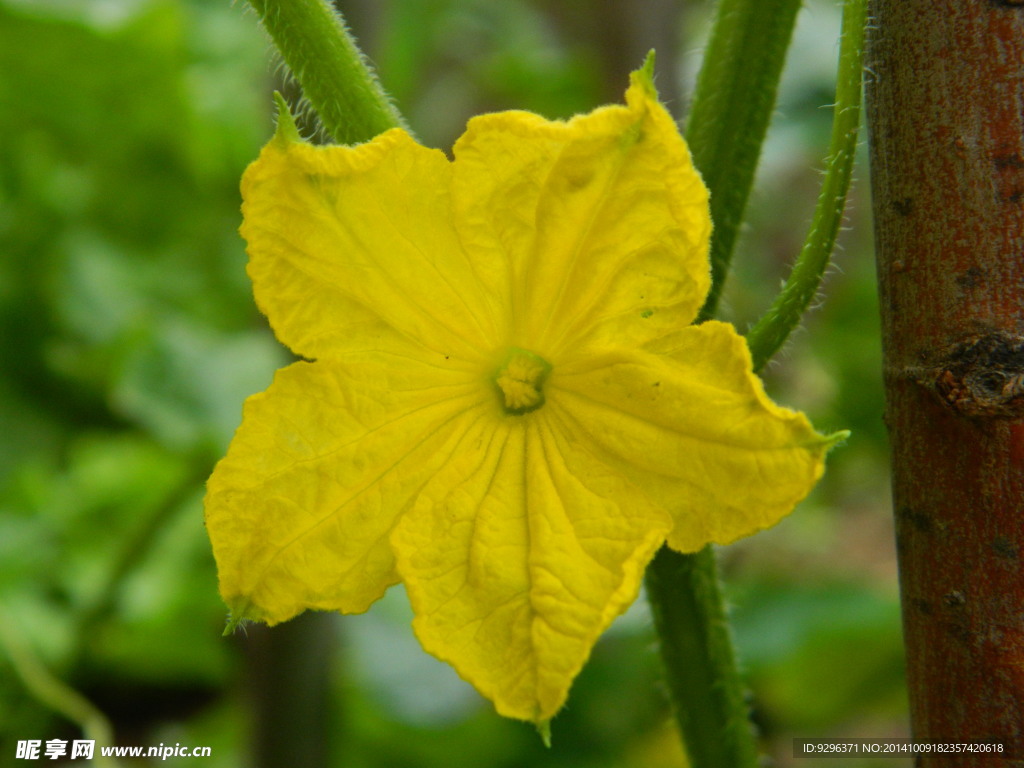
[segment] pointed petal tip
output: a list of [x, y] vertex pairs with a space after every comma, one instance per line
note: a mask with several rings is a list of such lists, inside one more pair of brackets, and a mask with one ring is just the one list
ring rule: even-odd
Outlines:
[[535, 726], [540, 737], [545, 747], [549, 749], [551, 748], [551, 719], [546, 719], [537, 722]]
[[233, 635], [236, 631], [240, 629], [244, 630], [245, 625], [248, 621], [243, 617], [229, 614], [222, 636], [227, 637]]
[[640, 68], [632, 72], [630, 76], [631, 86], [637, 87], [643, 90], [646, 95], [657, 101], [657, 92], [654, 82], [654, 70], [656, 57], [655, 50], [651, 49], [647, 54], [643, 64]]
[[228, 602], [229, 614], [222, 636], [230, 636], [240, 629], [244, 632], [247, 625], [256, 622], [265, 623], [266, 619], [260, 610], [254, 606], [250, 600], [243, 598], [238, 598]]
[[825, 436], [825, 440], [827, 444], [827, 450], [829, 450], [844, 445], [851, 435], [851, 430], [840, 430]]
[[287, 102], [279, 91], [274, 91], [273, 95], [277, 108], [277, 125], [274, 138], [277, 142], [283, 145], [302, 142], [302, 140]]

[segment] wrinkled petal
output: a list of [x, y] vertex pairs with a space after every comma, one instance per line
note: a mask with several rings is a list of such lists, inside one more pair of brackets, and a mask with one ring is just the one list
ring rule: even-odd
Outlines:
[[300, 356], [323, 359], [358, 342], [365, 349], [411, 350], [423, 346], [438, 354], [472, 358], [490, 350], [499, 324], [507, 324], [492, 296], [477, 278], [453, 230], [449, 197], [451, 166], [443, 153], [420, 146], [397, 128], [357, 147], [319, 147], [275, 137], [246, 172], [242, 181], [244, 222], [241, 231], [248, 244], [249, 270], [259, 308], [267, 315], [279, 339]]
[[547, 386], [548, 406], [571, 428], [577, 428], [596, 456], [612, 471], [623, 474], [650, 499], [673, 514], [674, 527], [668, 538], [670, 547], [691, 553], [712, 542], [723, 545], [776, 523], [807, 495], [824, 470], [825, 455], [837, 439], [816, 433], [804, 415], [776, 405], [766, 397], [761, 382], [753, 373], [745, 341], [727, 324], [710, 322], [676, 333], [660, 357], [643, 351], [621, 351], [584, 363], [554, 369]]
[[361, 613], [397, 579], [388, 537], [395, 521], [425, 483], [449, 461], [481, 400], [479, 387], [462, 372], [384, 354], [347, 356], [342, 363], [296, 363], [278, 372], [270, 389], [246, 401], [242, 426], [208, 482], [205, 520], [217, 562], [222, 596], [236, 618], [251, 618], [272, 624], [289, 619], [307, 608]]
[[526, 112], [508, 112], [474, 117], [455, 146], [453, 201], [456, 225], [466, 249], [485, 262], [508, 264], [512, 327], [506, 344], [527, 347], [552, 362], [607, 346], [633, 347], [692, 322], [710, 286], [707, 250], [710, 231], [706, 191], [673, 120], [657, 101], [651, 85], [635, 74], [627, 95], [628, 106], [608, 106], [566, 122], [550, 122]]
[[392, 538], [400, 572], [415, 612], [414, 627], [425, 649], [454, 666], [459, 673], [493, 701], [502, 715], [541, 722], [551, 718], [564, 703], [570, 686], [601, 632], [636, 598], [644, 568], [672, 524], [667, 514], [639, 496], [626, 480], [593, 461], [581, 447], [578, 433], [563, 435], [546, 420], [542, 410], [524, 417], [480, 422], [463, 437], [459, 461], [450, 463], [424, 488], [415, 505], [396, 528]]

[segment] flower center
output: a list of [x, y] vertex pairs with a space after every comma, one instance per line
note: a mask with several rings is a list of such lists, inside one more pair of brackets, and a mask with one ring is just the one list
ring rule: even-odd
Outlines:
[[498, 370], [494, 379], [497, 386], [504, 410], [509, 414], [520, 415], [533, 411], [541, 407], [544, 402], [543, 383], [551, 369], [550, 364], [534, 353], [519, 348], [511, 347], [505, 361]]

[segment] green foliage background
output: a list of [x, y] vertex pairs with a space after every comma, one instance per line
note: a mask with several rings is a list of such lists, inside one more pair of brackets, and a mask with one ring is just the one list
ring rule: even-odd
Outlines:
[[[207, 766], [258, 765], [268, 729], [293, 734], [296, 766], [671, 766], [682, 761], [668, 720], [650, 622], [642, 600], [603, 638], [554, 726], [554, 748], [546, 751], [528, 726], [503, 720], [448, 668], [423, 654], [411, 634], [405, 597], [397, 587], [365, 617], [310, 617], [286, 628], [221, 639], [225, 615], [202, 522], [202, 483], [238, 425], [242, 399], [268, 385], [274, 369], [288, 360], [253, 306], [238, 235], [238, 178], [272, 130], [270, 90], [282, 85], [266, 40], [244, 6], [216, 0], [0, 0], [0, 621], [55, 674], [85, 694], [109, 716], [120, 745], [211, 745]], [[783, 765], [792, 764], [791, 737], [905, 736], [905, 699], [882, 412], [879, 342], [865, 165], [862, 161], [836, 266], [824, 289], [825, 301], [766, 374], [769, 390], [778, 401], [808, 411], [821, 430], [852, 429], [850, 444], [834, 452], [822, 486], [782, 525], [723, 552], [737, 635], [766, 749]], [[399, 106], [426, 144], [448, 148], [471, 113], [521, 107], [561, 118], [622, 97], [628, 73], [656, 46], [662, 98], [682, 118], [710, 15], [710, 3], [489, 0], [352, 0], [340, 4]], [[829, 128], [839, 15], [833, 0], [814, 0], [803, 11], [723, 311], [743, 330], [763, 311], [797, 251], [812, 210]], [[0, 765], [12, 764], [17, 739], [79, 738], [78, 729], [33, 699], [0, 647]], [[290, 685], [303, 703], [272, 719], [267, 704]], [[267, 638], [288, 631], [312, 639], [295, 649]]]

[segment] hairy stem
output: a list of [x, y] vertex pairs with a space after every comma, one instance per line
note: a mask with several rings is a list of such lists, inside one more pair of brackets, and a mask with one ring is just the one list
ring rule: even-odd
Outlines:
[[663, 546], [647, 569], [646, 586], [659, 638], [669, 691], [689, 762], [693, 768], [757, 768], [758, 752], [752, 725], [749, 721], [745, 687], [738, 671], [731, 633], [720, 588], [714, 548], [710, 545], [696, 554], [681, 554]]
[[684, 132], [691, 149], [694, 161], [711, 193], [711, 216], [714, 226], [711, 248], [712, 287], [701, 313], [701, 320], [714, 316], [730, 262], [735, 241], [749, 195], [763, 142], [775, 103], [778, 83], [801, 0], [721, 0]]
[[834, 112], [828, 159], [824, 178], [812, 222], [797, 260], [785, 285], [769, 309], [746, 336], [754, 362], [754, 370], [760, 370], [782, 345], [800, 321], [817, 290], [833, 250], [845, 207], [856, 151], [860, 114], [863, 53], [866, 23], [866, 0], [847, 0], [844, 7]]
[[325, 0], [249, 0], [288, 67], [298, 80], [305, 96], [316, 111], [324, 128], [335, 141], [346, 145], [363, 142], [393, 127], [406, 127], [402, 118], [379, 83], [341, 18]]

